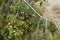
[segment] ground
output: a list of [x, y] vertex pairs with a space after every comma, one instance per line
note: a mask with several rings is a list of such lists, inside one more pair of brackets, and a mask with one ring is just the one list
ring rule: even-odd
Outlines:
[[[60, 4], [59, 1], [60, 3], [60, 0], [51, 0], [53, 1], [49, 0], [48, 0], [49, 2], [47, 3], [51, 3], [47, 6], [46, 7], [46, 8], [44, 12], [43, 11], [43, 16], [51, 20], [55, 21], [55, 22], [59, 27], [60, 25], [60, 5], [57, 5]], [[55, 4], [56, 4], [56, 5], [55, 6]]]

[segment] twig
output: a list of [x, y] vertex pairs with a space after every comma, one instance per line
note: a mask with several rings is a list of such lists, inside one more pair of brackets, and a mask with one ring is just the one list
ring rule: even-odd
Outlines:
[[42, 16], [34, 9], [30, 3], [25, 0], [22, 0], [26, 5], [32, 9], [32, 11], [34, 11], [36, 15], [37, 15], [41, 18], [45, 19], [45, 20], [53, 22], [54, 24], [58, 29], [60, 32], [58, 25], [56, 25], [54, 21], [48, 19]]

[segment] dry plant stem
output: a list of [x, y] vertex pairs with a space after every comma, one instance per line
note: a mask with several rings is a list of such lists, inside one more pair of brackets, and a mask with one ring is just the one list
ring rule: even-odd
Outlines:
[[40, 23], [42, 19], [40, 18], [37, 25], [37, 31], [36, 40], [38, 40], [39, 32], [39, 23]]
[[39, 26], [40, 24], [39, 23], [41, 22], [42, 18], [40, 18], [37, 24], [37, 32], [39, 30]]
[[[46, 34], [47, 34], [47, 30], [48, 24], [48, 20], [45, 20], [45, 24], [46, 22], [45, 27], [46, 25], [45, 30]], [[46, 37], [47, 39], [47, 36]]]
[[25, 0], [22, 0], [26, 5], [32, 9], [35, 13], [37, 15], [41, 18], [46, 20], [49, 21], [53, 22], [54, 24], [58, 29], [60, 31], [59, 27], [57, 26], [59, 25], [55, 25], [57, 24], [53, 21], [46, 18], [42, 16], [34, 9], [30, 3]]

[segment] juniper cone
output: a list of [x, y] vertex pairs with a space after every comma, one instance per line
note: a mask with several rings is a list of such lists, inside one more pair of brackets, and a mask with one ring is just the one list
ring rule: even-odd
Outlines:
[[51, 20], [55, 21], [55, 22], [59, 27], [60, 25], [60, 0], [48, 0], [47, 4], [48, 4], [46, 7], [45, 11], [43, 12], [43, 16]]

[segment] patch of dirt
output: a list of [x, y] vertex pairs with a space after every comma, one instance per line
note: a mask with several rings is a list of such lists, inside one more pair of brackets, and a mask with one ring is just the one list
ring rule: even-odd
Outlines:
[[[55, 1], [52, 1], [53, 3], [50, 2], [51, 4], [49, 6], [46, 6], [46, 10], [43, 12], [43, 16], [49, 19], [55, 21], [55, 22], [57, 25], [60, 26], [60, 5], [55, 5], [54, 3], [55, 3], [55, 1], [59, 1], [60, 2], [60, 0], [55, 0]], [[56, 4], [58, 4], [57, 2]], [[52, 4], [54, 4], [53, 6]], [[60, 3], [59, 4], [60, 4]]]

